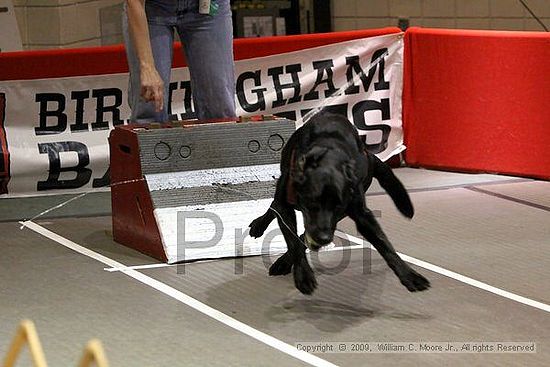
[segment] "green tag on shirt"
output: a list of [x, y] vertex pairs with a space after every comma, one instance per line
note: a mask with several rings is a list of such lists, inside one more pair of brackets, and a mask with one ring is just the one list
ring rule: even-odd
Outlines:
[[210, 4], [210, 8], [209, 15], [214, 16], [218, 13], [219, 5], [216, 0], [212, 0]]

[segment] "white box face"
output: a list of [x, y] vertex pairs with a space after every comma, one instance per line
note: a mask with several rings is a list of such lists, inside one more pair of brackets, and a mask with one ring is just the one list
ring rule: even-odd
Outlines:
[[[242, 201], [209, 203], [197, 197], [192, 205], [171, 206], [156, 207], [154, 212], [168, 263], [172, 263], [202, 259], [275, 254], [285, 252], [287, 248], [276, 219], [270, 225], [261, 238], [255, 239], [248, 236], [248, 226], [252, 221], [267, 212], [273, 198], [252, 198]], [[273, 182], [280, 176], [279, 164], [235, 167], [153, 174], [145, 175], [150, 193], [169, 192], [173, 190], [180, 190], [178, 195], [186, 195], [186, 189], [203, 188], [219, 185], [221, 192], [226, 191], [230, 193], [234, 191], [241, 196], [252, 196], [246, 188], [235, 189], [233, 185], [245, 184], [253, 182]], [[303, 222], [301, 214], [297, 213], [298, 234], [303, 233]]]
[[[274, 254], [285, 252], [287, 248], [276, 219], [272, 222], [265, 232], [263, 237], [255, 239], [247, 235], [249, 224], [256, 218], [264, 214], [271, 204], [272, 199], [257, 200], [166, 208], [155, 209], [154, 213], [161, 236], [166, 255], [169, 263], [201, 259]], [[298, 231], [299, 235], [303, 232], [303, 222], [301, 214], [297, 213]]]

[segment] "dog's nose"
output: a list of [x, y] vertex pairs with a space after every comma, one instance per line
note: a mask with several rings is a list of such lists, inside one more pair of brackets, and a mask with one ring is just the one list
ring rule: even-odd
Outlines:
[[317, 235], [316, 242], [322, 245], [324, 245], [328, 244], [332, 241], [333, 237], [330, 233], [320, 233]]

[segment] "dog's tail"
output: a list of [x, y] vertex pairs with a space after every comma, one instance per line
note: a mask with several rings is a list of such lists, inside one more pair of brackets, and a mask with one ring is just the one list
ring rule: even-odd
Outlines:
[[414, 214], [414, 209], [412, 203], [408, 194], [402, 183], [399, 180], [394, 174], [389, 166], [376, 157], [374, 154], [370, 154], [373, 170], [373, 175], [384, 189], [390, 196], [396, 206], [401, 213], [408, 218], [412, 218]]

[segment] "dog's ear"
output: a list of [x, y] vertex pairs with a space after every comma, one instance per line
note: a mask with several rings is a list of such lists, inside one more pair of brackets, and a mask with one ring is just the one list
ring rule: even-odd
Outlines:
[[306, 155], [304, 154], [297, 158], [296, 163], [296, 167], [297, 171], [303, 173], [303, 172], [305, 169], [306, 159]]
[[299, 156], [296, 160], [296, 168], [294, 172], [293, 179], [296, 184], [300, 185], [304, 183], [306, 179], [305, 172], [307, 168], [313, 168], [317, 167], [319, 160], [327, 153], [329, 149], [325, 147], [321, 147], [315, 146], [304, 154]]
[[325, 147], [314, 146], [313, 148], [308, 151], [305, 155], [305, 162], [304, 166], [311, 167], [315, 167], [317, 166], [320, 159], [327, 153], [329, 149]]
[[312, 167], [315, 168], [320, 160], [327, 152], [329, 148], [323, 147], [319, 147], [315, 146], [304, 154], [300, 155], [296, 160], [296, 173], [300, 174], [304, 173], [306, 168]]
[[304, 175], [306, 160], [306, 155], [302, 155], [296, 159], [295, 168], [292, 173], [292, 180], [293, 180], [295, 184], [300, 185], [304, 184], [305, 180], [305, 173]]

